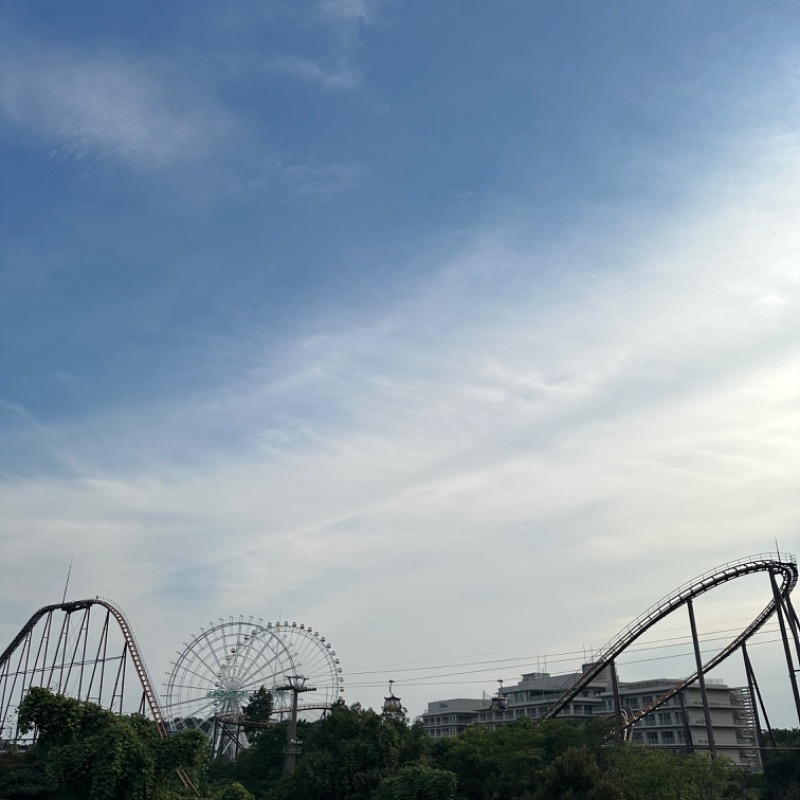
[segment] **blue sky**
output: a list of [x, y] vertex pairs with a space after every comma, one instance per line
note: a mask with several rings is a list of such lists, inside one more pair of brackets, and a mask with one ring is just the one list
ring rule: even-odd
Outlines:
[[[0, 375], [1, 635], [6, 641], [35, 608], [56, 596], [72, 556], [76, 594], [112, 596], [136, 619], [159, 613], [164, 625], [139, 634], [154, 673], [200, 621], [234, 613], [275, 616], [281, 608], [329, 633], [347, 666], [383, 665], [374, 678], [382, 687], [393, 665], [450, 661], [477, 652], [543, 653], [566, 642], [596, 646], [672, 586], [723, 561], [797, 541], [800, 464], [800, 264], [798, 260], [798, 10], [790, 2], [428, 3], [357, 0], [293, 2], [84, 4], [9, 1], [0, 9]], [[476, 694], [495, 674], [463, 684], [405, 687], [412, 713], [440, 693]], [[348, 697], [375, 703], [383, 688], [356, 687]], [[709, 626], [740, 616], [715, 606]], [[492, 625], [497, 643], [479, 635]]]

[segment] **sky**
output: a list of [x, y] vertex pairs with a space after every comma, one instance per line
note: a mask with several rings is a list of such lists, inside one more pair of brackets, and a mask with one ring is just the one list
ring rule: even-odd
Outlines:
[[[797, 550], [800, 515], [800, 11], [795, 2], [578, 0], [565, 3], [384, 0], [265, 0], [65, 4], [54, 0], [5, 0], [0, 11], [0, 639], [4, 647], [37, 607], [60, 599], [71, 558], [69, 597], [109, 596], [127, 612], [158, 684], [180, 644], [209, 621], [229, 614], [302, 621], [325, 633], [341, 658], [349, 701], [379, 706], [390, 678], [412, 716], [443, 697], [476, 697], [537, 668], [572, 669], [659, 597], [695, 575], [754, 552]], [[744, 626], [770, 598], [764, 576], [697, 604], [701, 637]], [[795, 725], [780, 646], [765, 640], [753, 653], [777, 724]], [[621, 679], [687, 674], [688, 666], [665, 659], [630, 663]], [[723, 664], [718, 676], [740, 683], [741, 668]], [[686, 629], [685, 615], [675, 615], [668, 637]]]

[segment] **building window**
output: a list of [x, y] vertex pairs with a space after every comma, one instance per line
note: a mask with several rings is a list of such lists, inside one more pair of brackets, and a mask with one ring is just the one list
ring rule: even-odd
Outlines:
[[654, 731], [646, 731], [646, 739], [647, 743], [652, 745], [654, 744], [658, 744], [658, 732]]
[[664, 744], [674, 744], [675, 740], [674, 731], [661, 731], [661, 742]]

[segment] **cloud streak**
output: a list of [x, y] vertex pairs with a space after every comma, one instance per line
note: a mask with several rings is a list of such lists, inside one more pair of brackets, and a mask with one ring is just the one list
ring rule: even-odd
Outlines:
[[[69, 455], [69, 475], [6, 479], [0, 486], [6, 564], [40, 564], [24, 594], [29, 608], [52, 595], [53, 577], [72, 555], [101, 580], [85, 587], [87, 594], [111, 594], [145, 619], [170, 602], [163, 630], [143, 635], [150, 659], [159, 663], [197, 618], [239, 611], [272, 614], [289, 606], [328, 632], [348, 664], [371, 663], [377, 647], [389, 662], [475, 648], [475, 631], [490, 629], [505, 639], [535, 644], [569, 638], [600, 643], [650, 602], [697, 571], [770, 545], [775, 536], [790, 545], [800, 516], [796, 488], [800, 473], [800, 291], [795, 197], [800, 165], [793, 143], [760, 142], [742, 156], [735, 180], [711, 176], [669, 221], [648, 219], [649, 209], [632, 218], [624, 243], [611, 239], [564, 274], [558, 264], [574, 255], [569, 242], [543, 248], [512, 231], [488, 229], [442, 261], [436, 274], [422, 279], [412, 297], [337, 319], [311, 319], [290, 338], [272, 342], [256, 332], [230, 349], [240, 377], [219, 376], [220, 389], [147, 408], [125, 409], [101, 422], [63, 427], [55, 438]], [[534, 608], [557, 595], [562, 600], [544, 616], [532, 615], [521, 635], [513, 613], [498, 621], [496, 610]], [[184, 605], [175, 589], [193, 581], [210, 584]], [[9, 607], [24, 605], [8, 581], [0, 581], [0, 602]], [[602, 590], [618, 572], [651, 577]], [[406, 692], [416, 711], [432, 691], [423, 688]], [[424, 624], [434, 606], [447, 627]], [[581, 590], [563, 595], [565, 575]], [[386, 639], [380, 621], [391, 627], [397, 640]]]
[[336, 90], [351, 90], [357, 87], [361, 82], [361, 76], [347, 59], [340, 59], [338, 63], [333, 66], [323, 65], [317, 61], [308, 57], [295, 55], [273, 57], [267, 60], [265, 66], [268, 73], [284, 76], [290, 76], [311, 83], [316, 83], [327, 89]]
[[167, 64], [160, 66], [114, 51], [85, 53], [62, 48], [47, 48], [21, 45], [4, 53], [0, 81], [0, 110], [6, 121], [19, 128], [33, 132], [50, 146], [53, 154], [77, 160], [121, 163], [136, 170], [153, 170], [208, 157], [228, 136], [233, 126], [230, 116], [214, 99], [200, 92], [184, 78], [171, 72]]

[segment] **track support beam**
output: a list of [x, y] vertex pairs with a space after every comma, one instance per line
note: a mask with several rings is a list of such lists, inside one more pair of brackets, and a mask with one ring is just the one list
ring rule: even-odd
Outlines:
[[686, 603], [689, 616], [691, 632], [698, 676], [698, 682], [700, 690], [704, 713], [709, 748], [712, 756], [716, 758], [717, 752], [712, 723], [701, 654], [693, 606], [693, 600], [690, 598]]
[[614, 708], [615, 728], [615, 741], [618, 746], [622, 741], [622, 719], [621, 721], [622, 712], [620, 698], [618, 677], [616, 667], [616, 663], [613, 659], [609, 664], [611, 679]]
[[741, 647], [745, 667], [748, 685], [748, 690], [753, 711], [753, 715], [755, 731], [759, 753], [759, 757], [762, 767], [765, 763], [765, 743], [760, 721], [758, 709], [758, 702], [760, 698], [756, 698], [756, 688], [755, 677], [745, 643]]
[[770, 571], [770, 580], [775, 602], [788, 671], [790, 681], [792, 688], [798, 720], [800, 720], [800, 692], [798, 688], [797, 678], [786, 628], [786, 623], [784, 617], [784, 605], [777, 584], [774, 573]]

